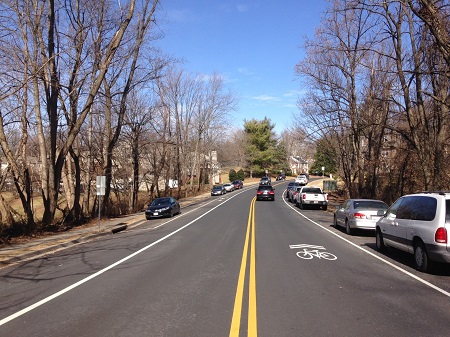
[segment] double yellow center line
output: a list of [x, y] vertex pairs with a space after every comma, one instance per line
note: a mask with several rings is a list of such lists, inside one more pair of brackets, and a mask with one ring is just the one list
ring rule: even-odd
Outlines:
[[230, 331], [229, 337], [239, 337], [241, 319], [244, 288], [247, 265], [249, 245], [250, 245], [250, 258], [248, 290], [249, 297], [248, 300], [248, 337], [257, 337], [257, 331], [256, 288], [256, 282], [255, 233], [255, 213], [254, 211], [256, 198], [253, 198], [251, 204], [248, 218], [248, 222], [245, 241], [242, 258], [238, 282]]

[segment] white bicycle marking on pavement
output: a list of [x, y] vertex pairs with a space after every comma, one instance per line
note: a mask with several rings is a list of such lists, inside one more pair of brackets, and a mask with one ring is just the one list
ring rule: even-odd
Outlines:
[[300, 258], [305, 259], [312, 259], [316, 257], [320, 259], [331, 260], [336, 260], [337, 258], [334, 254], [324, 251], [326, 247], [313, 245], [305, 244], [299, 244], [297, 245], [289, 245], [290, 249], [303, 249], [299, 251], [295, 254]]

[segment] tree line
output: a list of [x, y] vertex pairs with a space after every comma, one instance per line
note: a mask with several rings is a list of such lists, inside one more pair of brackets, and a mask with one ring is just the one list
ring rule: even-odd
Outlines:
[[[162, 36], [158, 23], [162, 10], [159, 0], [98, 1], [22, 0], [5, 0], [0, 3], [1, 16], [0, 55], [2, 62], [0, 76], [0, 145], [2, 150], [0, 186], [2, 191], [11, 190], [20, 201], [23, 213], [13, 209], [4, 195], [0, 195], [1, 230], [19, 224], [24, 232], [64, 223], [78, 223], [96, 214], [99, 206], [96, 191], [96, 176], [106, 176], [106, 188], [100, 207], [105, 214], [123, 214], [141, 209], [150, 196], [169, 193], [169, 186], [172, 181], [170, 193], [193, 193], [211, 178], [211, 156], [223, 134], [229, 112], [235, 108], [236, 99], [225, 87], [220, 74], [204, 75], [189, 74], [178, 66], [178, 62], [165, 55], [155, 47], [154, 41]], [[146, 192], [144, 198], [138, 198], [144, 185]], [[38, 203], [43, 215], [38, 215]]]
[[375, 197], [390, 201], [402, 194], [424, 190], [448, 190], [450, 183], [449, 166], [450, 122], [450, 4], [443, 0], [343, 0], [332, 3], [316, 32], [314, 37], [305, 41], [306, 57], [296, 65], [296, 73], [302, 80], [308, 91], [304, 98], [299, 100], [299, 112], [295, 116], [297, 129], [301, 129], [305, 138], [319, 140], [322, 148], [326, 145], [335, 156], [339, 174], [343, 179], [351, 197]]

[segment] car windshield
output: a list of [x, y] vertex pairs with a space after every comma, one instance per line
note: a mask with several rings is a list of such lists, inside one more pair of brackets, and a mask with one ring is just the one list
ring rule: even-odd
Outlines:
[[258, 190], [272, 190], [272, 187], [270, 186], [260, 186], [259, 185]]
[[151, 206], [158, 206], [163, 205], [170, 204], [170, 198], [159, 198], [152, 201]]
[[214, 185], [213, 190], [221, 190], [222, 188], [222, 186], [215, 186]]
[[388, 208], [388, 206], [384, 203], [380, 201], [355, 201], [354, 204], [354, 209], [382, 209], [387, 210]]

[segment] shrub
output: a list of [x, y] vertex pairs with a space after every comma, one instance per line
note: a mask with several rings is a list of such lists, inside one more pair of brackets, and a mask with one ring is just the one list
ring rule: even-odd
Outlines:
[[240, 180], [244, 181], [245, 179], [245, 173], [243, 169], [240, 169], [237, 173], [237, 179]]
[[229, 180], [232, 181], [239, 179], [237, 178], [237, 174], [235, 170], [234, 169], [230, 169], [229, 174]]

